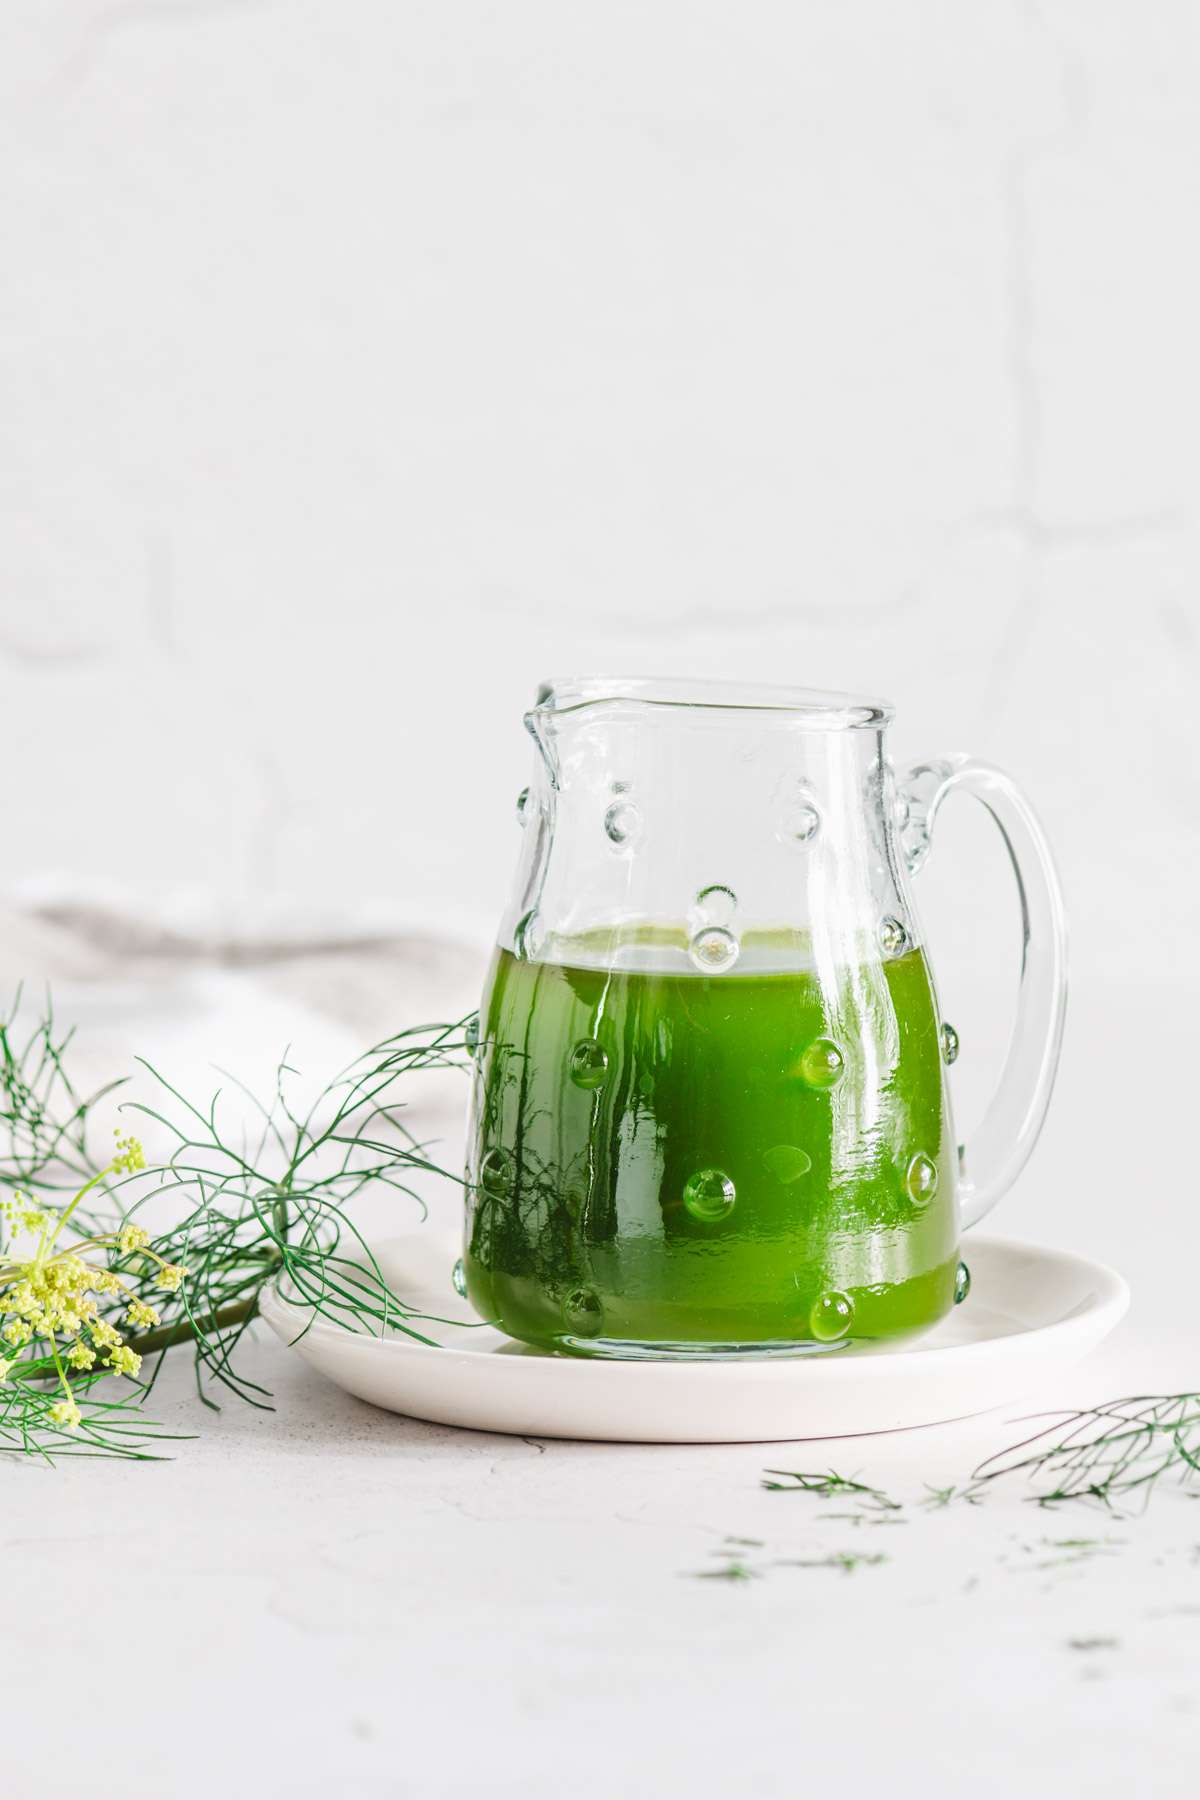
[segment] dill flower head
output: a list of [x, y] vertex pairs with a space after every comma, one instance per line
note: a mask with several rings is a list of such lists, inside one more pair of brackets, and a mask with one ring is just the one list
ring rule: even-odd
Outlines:
[[114, 1133], [116, 1141], [111, 1167], [117, 1172], [131, 1174], [143, 1170], [146, 1165], [142, 1143], [132, 1135], [122, 1135], [117, 1129]]
[[176, 1292], [189, 1271], [181, 1265], [164, 1264], [159, 1267], [155, 1280], [155, 1287], [168, 1292]]
[[14, 1233], [25, 1232], [32, 1234], [40, 1233], [50, 1222], [52, 1215], [44, 1209], [36, 1205], [19, 1190], [13, 1189], [10, 1194], [0, 1198], [0, 1219], [6, 1222]]
[[149, 1233], [142, 1227], [126, 1222], [117, 1234], [118, 1247], [122, 1254], [130, 1254], [145, 1247], [149, 1242]]
[[4, 1334], [15, 1344], [11, 1326], [24, 1324], [37, 1336], [73, 1338], [78, 1335], [86, 1317], [93, 1309], [88, 1292], [96, 1274], [73, 1252], [56, 1257], [37, 1256], [27, 1263], [9, 1263], [10, 1279], [0, 1290], [0, 1313], [9, 1315]]
[[51, 1422], [69, 1430], [75, 1430], [79, 1426], [82, 1416], [80, 1408], [68, 1394], [51, 1404], [48, 1410], [48, 1416]]
[[160, 1315], [154, 1307], [139, 1299], [135, 1299], [130, 1304], [126, 1313], [126, 1321], [130, 1326], [140, 1328], [152, 1328], [158, 1326], [161, 1321]]
[[141, 1357], [122, 1342], [118, 1342], [110, 1351], [106, 1359], [106, 1365], [113, 1373], [130, 1377], [137, 1377], [141, 1363]]

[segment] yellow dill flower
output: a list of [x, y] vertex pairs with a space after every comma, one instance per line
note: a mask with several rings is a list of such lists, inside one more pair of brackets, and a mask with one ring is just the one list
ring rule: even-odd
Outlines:
[[77, 1340], [66, 1353], [66, 1361], [75, 1369], [85, 1371], [92, 1369], [96, 1360], [96, 1352], [81, 1340]]
[[106, 1360], [106, 1365], [114, 1374], [136, 1377], [140, 1369], [142, 1357], [124, 1344], [119, 1344], [112, 1348]]
[[112, 1161], [112, 1168], [118, 1172], [132, 1174], [142, 1170], [146, 1167], [143, 1147], [139, 1140], [132, 1135], [122, 1136], [117, 1129], [114, 1133], [116, 1140], [115, 1152]]
[[122, 1341], [118, 1332], [106, 1321], [99, 1318], [94, 1318], [88, 1321], [88, 1329], [94, 1343], [100, 1348], [110, 1348], [120, 1345]]
[[40, 1274], [47, 1288], [68, 1292], [80, 1291], [87, 1281], [90, 1272], [84, 1262], [75, 1254], [65, 1253], [46, 1264]]
[[160, 1316], [154, 1307], [143, 1301], [135, 1299], [130, 1304], [126, 1313], [126, 1321], [130, 1326], [148, 1328], [156, 1327], [160, 1322]]
[[13, 1318], [4, 1326], [2, 1335], [11, 1346], [19, 1348], [28, 1343], [33, 1335], [29, 1325], [22, 1320]]
[[80, 1409], [71, 1397], [63, 1397], [51, 1405], [48, 1410], [48, 1416], [53, 1423], [69, 1430], [75, 1430], [81, 1422], [82, 1416]]
[[40, 1312], [42, 1304], [41, 1298], [35, 1291], [32, 1281], [26, 1278], [14, 1284], [7, 1292], [4, 1298], [4, 1310], [18, 1316], [27, 1316]]
[[119, 1292], [123, 1285], [118, 1277], [113, 1272], [105, 1270], [90, 1270], [88, 1284], [95, 1292], [103, 1294], [113, 1294]]
[[149, 1242], [149, 1233], [142, 1227], [131, 1224], [125, 1224], [120, 1230], [117, 1240], [120, 1251], [124, 1254], [129, 1254], [146, 1246]]
[[186, 1267], [169, 1264], [165, 1264], [160, 1267], [155, 1278], [155, 1287], [168, 1292], [176, 1292], [188, 1273]]
[[13, 1190], [11, 1196], [0, 1200], [0, 1216], [7, 1221], [14, 1230], [35, 1233], [41, 1232], [56, 1215], [51, 1211], [30, 1201], [29, 1197], [18, 1190]]

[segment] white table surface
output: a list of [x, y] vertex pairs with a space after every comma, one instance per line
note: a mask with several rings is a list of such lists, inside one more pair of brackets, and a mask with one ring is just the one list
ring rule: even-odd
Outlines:
[[[90, 1792], [128, 1795], [438, 1796], [785, 1795], [1193, 1795], [1200, 1722], [1200, 1503], [1166, 1492], [1138, 1519], [1106, 1519], [1079, 1507], [1039, 1511], [1013, 1483], [977, 1507], [921, 1508], [925, 1485], [961, 1482], [980, 1458], [1019, 1436], [1007, 1413], [937, 1429], [839, 1443], [693, 1448], [530, 1442], [435, 1427], [380, 1413], [328, 1386], [260, 1328], [247, 1365], [275, 1394], [274, 1412], [198, 1406], [185, 1353], [167, 1367], [152, 1412], [171, 1429], [197, 1434], [160, 1465], [0, 1463], [6, 1630], [0, 1634], [6, 1793], [75, 1794], [91, 1768]], [[1051, 1132], [1002, 1225], [1110, 1257], [1124, 1240], [1135, 1308], [1111, 1342], [1037, 1408], [1197, 1384], [1195, 1322], [1162, 1299], [1187, 1293], [1186, 1258], [1165, 1258], [1071, 1181], [1071, 1135], [1093, 1103], [1085, 1082], [1063, 1092], [1064, 1130]], [[240, 975], [169, 974], [60, 988], [110, 1054], [130, 1036], [179, 1066], [203, 1043], [237, 1040], [244, 1069], [284, 1035], [319, 1034], [317, 1015]], [[903, 1525], [885, 1528], [826, 1517], [845, 1506], [761, 1488], [763, 1468], [836, 1469], [879, 1485], [906, 1503]], [[763, 1541], [741, 1551], [756, 1577], [743, 1582], [709, 1580], [732, 1536]], [[853, 1571], [785, 1566], [845, 1550], [889, 1558]], [[1053, 1540], [1114, 1539], [1080, 1558]], [[326, 1022], [321, 1052], [340, 1053], [346, 1029]]]
[[[181, 1359], [166, 1382], [156, 1413], [173, 1428], [201, 1434], [156, 1468], [92, 1463], [3, 1468], [6, 1613], [18, 1628], [3, 1635], [5, 1713], [22, 1727], [5, 1751], [12, 1792], [71, 1793], [84, 1744], [103, 1744], [110, 1776], [128, 1796], [236, 1794], [390, 1796], [859, 1793], [1193, 1795], [1198, 1721], [1196, 1637], [1200, 1608], [1200, 1505], [1172, 1493], [1134, 1522], [1035, 1509], [1015, 1490], [978, 1508], [906, 1509], [902, 1527], [858, 1527], [825, 1518], [839, 1503], [761, 1489], [764, 1466], [852, 1471], [909, 1501], [929, 1482], [951, 1482], [1012, 1435], [1002, 1418], [840, 1445], [653, 1448], [525, 1441], [430, 1426], [378, 1412], [325, 1384], [264, 1334], [250, 1367], [275, 1390], [277, 1411], [201, 1417]], [[729, 1535], [764, 1541], [741, 1553], [761, 1577], [741, 1583], [695, 1578], [716, 1568]], [[890, 1558], [852, 1572], [775, 1565], [846, 1549]], [[1127, 1370], [1129, 1346], [1095, 1358], [1086, 1387], [1108, 1392]], [[1076, 1561], [1052, 1540], [1085, 1536], [1116, 1539], [1109, 1552]], [[47, 1737], [63, 1728], [79, 1751], [46, 1761]], [[1116, 1639], [1091, 1653], [1070, 1641]]]

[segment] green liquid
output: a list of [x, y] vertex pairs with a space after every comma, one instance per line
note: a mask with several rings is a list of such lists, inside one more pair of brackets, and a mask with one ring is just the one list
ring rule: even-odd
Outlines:
[[496, 955], [481, 1015], [464, 1268], [473, 1306], [514, 1337], [542, 1347], [611, 1355], [837, 1347], [855, 1341], [890, 1339], [930, 1326], [953, 1305], [957, 1254], [954, 1146], [944, 1088], [939, 1019], [926, 961], [915, 949], [895, 959], [841, 968], [824, 984], [810, 970], [736, 970], [718, 975], [579, 967]]

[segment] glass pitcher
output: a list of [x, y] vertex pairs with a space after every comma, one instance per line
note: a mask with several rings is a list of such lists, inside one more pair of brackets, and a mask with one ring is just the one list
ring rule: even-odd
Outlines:
[[[525, 722], [537, 745], [534, 780], [517, 802], [524, 849], [481, 1006], [466, 1173], [465, 1286], [475, 1309], [515, 1338], [545, 1349], [628, 1359], [797, 1354], [897, 1339], [931, 1326], [968, 1292], [958, 1238], [998, 1200], [1027, 1160], [1043, 1120], [1056, 1070], [1065, 1006], [1065, 921], [1052, 859], [1029, 804], [1003, 773], [959, 756], [918, 764], [897, 785], [885, 746], [891, 707], [855, 696], [718, 684], [592, 680], [544, 683]], [[1005, 837], [1021, 897], [1024, 949], [1016, 1026], [997, 1093], [972, 1145], [958, 1148], [946, 1079], [958, 1042], [941, 1016], [908, 882], [925, 857], [939, 804], [959, 789], [982, 799]]]

